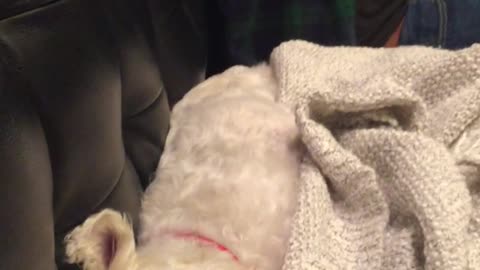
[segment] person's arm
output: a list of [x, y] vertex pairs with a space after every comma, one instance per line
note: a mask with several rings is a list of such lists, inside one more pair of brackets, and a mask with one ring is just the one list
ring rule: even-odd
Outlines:
[[24, 91], [24, 82], [19, 79], [19, 75], [14, 64], [9, 57], [5, 57], [6, 50], [0, 46], [0, 244], [0, 269], [33, 269], [52, 270], [56, 269], [54, 255], [54, 232], [52, 198], [52, 177], [51, 168], [48, 156], [48, 149], [42, 127], [38, 116]]
[[395, 30], [386, 42], [385, 47], [389, 48], [396, 47], [399, 45], [399, 41], [402, 28], [403, 24], [403, 18], [402, 20]]

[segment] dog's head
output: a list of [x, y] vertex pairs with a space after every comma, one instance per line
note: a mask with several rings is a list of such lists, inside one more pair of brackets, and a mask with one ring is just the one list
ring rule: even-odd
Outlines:
[[204, 249], [190, 243], [173, 239], [165, 239], [158, 241], [152, 241], [147, 245], [140, 248], [137, 253], [132, 227], [125, 217], [113, 210], [107, 209], [87, 219], [84, 223], [73, 230], [65, 239], [67, 260], [71, 263], [80, 264], [84, 270], [196, 270], [200, 269], [225, 270], [247, 270], [243, 266], [217, 251], [210, 249]]

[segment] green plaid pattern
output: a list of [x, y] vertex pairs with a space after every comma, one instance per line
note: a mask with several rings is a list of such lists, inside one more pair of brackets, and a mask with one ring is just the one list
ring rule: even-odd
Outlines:
[[267, 59], [271, 49], [277, 46], [282, 41], [294, 39], [301, 39], [325, 45], [355, 45], [354, 21], [355, 11], [355, 0], [217, 0], [221, 14], [225, 21], [225, 39], [227, 50], [226, 56], [231, 64], [241, 64], [250, 65]]

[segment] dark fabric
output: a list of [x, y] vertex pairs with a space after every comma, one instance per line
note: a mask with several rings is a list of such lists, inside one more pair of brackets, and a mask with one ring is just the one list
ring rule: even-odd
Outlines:
[[205, 12], [205, 1], [201, 0], [147, 0], [148, 14], [151, 19], [154, 35], [154, 49], [158, 59], [158, 64], [161, 69], [161, 76], [168, 91], [168, 96], [171, 106], [178, 102], [189, 89], [196, 83], [205, 78], [205, 69], [207, 58], [207, 34]]
[[169, 102], [173, 105], [184, 93], [203, 78], [205, 66], [205, 40], [201, 14], [194, 14], [199, 1], [62, 0], [46, 4], [40, 0], [41, 7], [21, 13], [5, 10], [1, 11], [16, 16], [0, 19], [0, 182], [0, 269], [53, 270], [77, 269], [64, 263], [62, 242], [65, 234], [93, 213], [107, 207], [128, 213], [136, 226], [141, 194], [157, 165], [168, 129]]
[[454, 0], [416, 0], [414, 1], [409, 1], [408, 10], [403, 25], [402, 31], [400, 37], [400, 43], [403, 45], [411, 45], [415, 44], [438, 47], [449, 49], [461, 49], [472, 45], [472, 44], [480, 42], [480, 1], [476, 0], [464, 0], [460, 1]]
[[53, 188], [51, 166], [48, 158], [48, 147], [38, 114], [34, 110], [33, 102], [27, 93], [28, 87], [23, 79], [11, 53], [5, 46], [0, 46], [0, 182], [0, 269], [35, 269], [36, 264], [30, 260], [39, 260], [41, 269], [54, 269], [54, 227], [52, 193]]
[[209, 74], [215, 73], [235, 64], [251, 65], [267, 59], [272, 49], [284, 40], [301, 39], [325, 45], [355, 45], [354, 19], [355, 11], [355, 0], [328, 1], [308, 0], [215, 0], [210, 3], [210, 20], [209, 28], [213, 30], [215, 34], [212, 40], [212, 44], [217, 44], [211, 57], [219, 57], [215, 59], [209, 59], [215, 64], [210, 66]]
[[383, 47], [389, 38], [401, 22], [405, 14], [407, 7], [407, 0], [357, 0], [355, 26], [358, 45], [362, 46]]
[[1, 0], [0, 3], [0, 19], [2, 19], [16, 15], [30, 10], [36, 8], [46, 5], [50, 3], [59, 0]]

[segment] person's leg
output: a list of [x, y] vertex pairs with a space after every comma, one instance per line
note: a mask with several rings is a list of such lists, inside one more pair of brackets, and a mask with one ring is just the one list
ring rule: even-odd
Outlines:
[[444, 23], [445, 18], [437, 7], [438, 0], [409, 0], [408, 5], [407, 12], [405, 16], [399, 38], [399, 45], [423, 45], [427, 46], [440, 47], [443, 43], [442, 37], [444, 28], [443, 30], [440, 26]]
[[459, 49], [471, 46], [472, 44], [480, 42], [480, 1], [476, 0], [443, 0], [445, 4], [447, 18], [446, 29], [446, 35], [444, 39], [444, 47], [451, 49]]
[[421, 45], [437, 47], [449, 49], [458, 49], [467, 47], [475, 43], [480, 42], [480, 7], [480, 1], [474, 0], [410, 0], [408, 6], [408, 10], [404, 20], [399, 40], [399, 45]]

